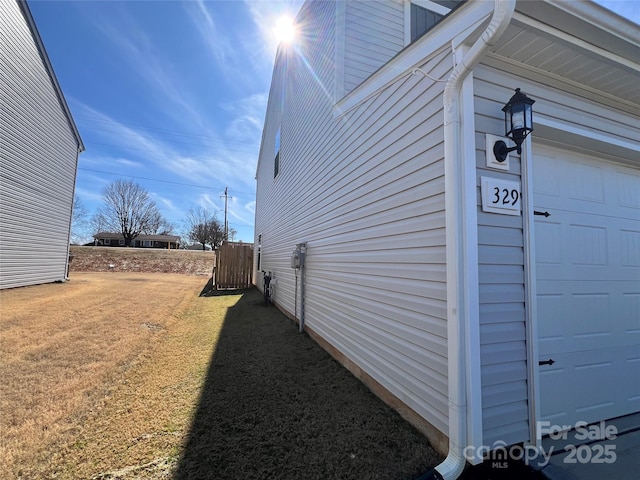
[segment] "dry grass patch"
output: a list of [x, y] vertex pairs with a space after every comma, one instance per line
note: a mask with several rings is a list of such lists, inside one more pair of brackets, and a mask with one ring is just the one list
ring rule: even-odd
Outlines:
[[139, 366], [177, 321], [204, 284], [203, 278], [177, 275], [123, 274], [76, 274], [71, 282], [13, 289], [0, 292], [1, 311], [0, 332], [0, 378], [0, 427], [3, 433], [0, 448], [0, 478], [44, 477], [55, 472], [59, 465], [57, 452], [66, 441], [77, 443], [87, 419], [96, 415], [108, 402], [108, 398], [118, 386], [129, 382], [127, 376]]
[[442, 460], [430, 447], [426, 439], [390, 409], [275, 308], [265, 307], [256, 289], [239, 294], [200, 296], [206, 279], [187, 275], [89, 273], [73, 275], [71, 282], [2, 291], [0, 394], [2, 441], [0, 448], [0, 478], [183, 479], [350, 479], [410, 479]]

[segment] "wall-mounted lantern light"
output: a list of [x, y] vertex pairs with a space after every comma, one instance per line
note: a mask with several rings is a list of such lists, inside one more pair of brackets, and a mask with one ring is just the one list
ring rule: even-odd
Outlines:
[[535, 101], [531, 99], [525, 94], [520, 92], [520, 88], [516, 88], [515, 93], [502, 109], [505, 115], [505, 135], [513, 140], [516, 145], [515, 147], [508, 148], [505, 142], [501, 140], [495, 143], [493, 149], [495, 157], [498, 162], [503, 162], [506, 160], [508, 153], [515, 150], [519, 154], [521, 154], [521, 145], [526, 137], [533, 131], [533, 126], [532, 106]]

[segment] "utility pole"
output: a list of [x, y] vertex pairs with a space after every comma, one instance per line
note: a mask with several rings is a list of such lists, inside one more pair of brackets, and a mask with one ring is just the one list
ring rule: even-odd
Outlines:
[[225, 198], [225, 202], [224, 223], [224, 235], [225, 241], [228, 241], [228, 228], [227, 215], [228, 195], [228, 187], [225, 187], [224, 198]]

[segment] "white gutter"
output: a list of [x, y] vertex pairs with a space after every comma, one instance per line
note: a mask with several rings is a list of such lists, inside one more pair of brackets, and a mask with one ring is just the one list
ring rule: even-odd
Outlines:
[[469, 153], [472, 167], [466, 166], [462, 148], [462, 126], [460, 106], [462, 83], [488, 49], [500, 38], [511, 21], [515, 8], [516, 0], [494, 0], [494, 10], [489, 24], [484, 32], [456, 65], [448, 80], [444, 90], [445, 189], [447, 282], [448, 366], [449, 413], [449, 452], [444, 461], [435, 468], [430, 477], [445, 480], [456, 480], [465, 468], [466, 460], [463, 453], [467, 443], [466, 366], [466, 325], [469, 321], [467, 305], [469, 286], [466, 272], [467, 258], [466, 253], [467, 232], [464, 226], [466, 217], [465, 196], [477, 193], [464, 191], [463, 173], [465, 168], [475, 168], [475, 156]]

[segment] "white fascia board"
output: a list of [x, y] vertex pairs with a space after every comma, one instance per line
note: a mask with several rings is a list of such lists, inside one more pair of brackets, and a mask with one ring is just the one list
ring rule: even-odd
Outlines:
[[476, 24], [478, 20], [489, 16], [493, 11], [493, 2], [467, 2], [415, 42], [408, 46], [337, 103], [334, 107], [334, 118], [345, 114], [365, 101], [374, 96], [409, 73], [414, 68], [426, 62], [430, 57], [439, 52], [444, 47], [449, 48], [450, 41], [461, 32]]
[[594, 58], [604, 59], [629, 69], [636, 73], [640, 73], [640, 63], [637, 61], [633, 61], [619, 55], [611, 51], [593, 44], [585, 40], [564, 32], [558, 29], [540, 21], [518, 12], [514, 12], [512, 23], [525, 29], [531, 31], [536, 31], [544, 37], [552, 37], [565, 44], [578, 48], [584, 53]]
[[640, 47], [640, 36], [639, 34], [640, 26], [626, 18], [621, 16], [598, 4], [591, 1], [559, 0], [541, 0], [580, 19], [590, 24], [598, 26], [602, 30], [623, 40]]

